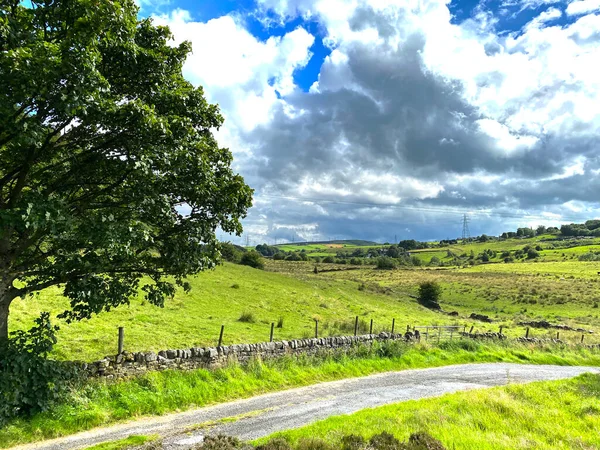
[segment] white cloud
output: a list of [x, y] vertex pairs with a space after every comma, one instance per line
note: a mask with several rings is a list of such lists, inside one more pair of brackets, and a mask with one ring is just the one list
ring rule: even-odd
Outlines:
[[271, 37], [265, 41], [260, 41], [245, 29], [244, 25], [231, 16], [227, 15], [204, 22], [194, 22], [187, 11], [179, 9], [168, 14], [155, 17], [157, 23], [170, 26], [177, 43], [188, 39], [192, 44], [192, 53], [188, 58], [184, 67], [184, 74], [193, 83], [204, 87], [209, 101], [219, 103], [229, 121], [247, 131], [257, 126], [268, 122], [272, 106], [279, 102], [277, 93], [284, 95], [290, 94], [296, 88], [293, 79], [294, 71], [306, 65], [311, 55], [309, 50], [314, 41], [314, 37], [304, 29], [300, 27], [280, 37]]
[[[565, 9], [574, 22], [558, 26], [564, 7], [556, 5], [541, 12], [517, 33], [497, 34], [497, 16], [480, 7], [473, 18], [459, 24], [452, 22], [447, 0], [258, 0], [260, 7], [275, 13], [283, 23], [298, 15], [316, 20], [331, 51], [309, 93], [300, 93], [294, 83], [294, 72], [307, 64], [314, 39], [303, 27], [263, 42], [252, 35], [241, 21], [229, 15], [201, 24], [180, 9], [157, 19], [170, 25], [178, 40], [191, 40], [194, 50], [185, 67], [185, 74], [193, 82], [204, 86], [209, 100], [221, 104], [227, 124], [218, 134], [219, 141], [236, 152], [235, 164], [257, 191], [256, 205], [247, 222], [252, 232], [281, 236], [284, 231], [314, 237], [340, 231], [354, 237], [367, 237], [363, 233], [386, 235], [385, 227], [397, 227], [397, 212], [377, 207], [351, 207], [349, 203], [406, 204], [481, 210], [531, 213], [554, 221], [575, 214], [590, 214], [600, 180], [589, 186], [569, 185], [584, 174], [600, 174], [600, 160], [595, 156], [600, 140], [600, 78], [593, 69], [600, 57], [600, 14], [586, 14], [599, 8], [600, 0], [574, 1]], [[505, 1], [506, 8], [535, 9], [560, 3], [552, 0]], [[416, 213], [403, 218], [403, 223], [419, 223], [422, 217]], [[260, 196], [267, 192], [291, 197], [284, 201]], [[483, 232], [492, 233], [498, 221], [490, 217]], [[314, 202], [314, 198], [338, 199], [340, 204]], [[423, 233], [424, 226], [414, 226], [413, 233]]]
[[600, 0], [579, 0], [572, 2], [567, 6], [566, 11], [567, 15], [580, 15], [589, 13], [594, 12], [600, 10]]

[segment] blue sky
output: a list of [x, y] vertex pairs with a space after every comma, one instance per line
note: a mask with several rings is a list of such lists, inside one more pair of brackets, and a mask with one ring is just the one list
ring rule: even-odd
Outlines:
[[172, 27], [176, 41], [190, 40], [194, 50], [184, 69], [184, 76], [204, 88], [209, 101], [219, 104], [227, 121], [216, 135], [220, 143], [233, 151], [235, 167], [255, 190], [255, 203], [243, 225], [253, 241], [311, 240], [332, 237], [388, 241], [393, 238], [437, 239], [461, 235], [462, 214], [470, 214], [472, 233], [498, 234], [519, 226], [552, 225], [597, 217], [600, 211], [596, 193], [600, 188], [600, 79], [592, 71], [600, 55], [600, 0], [506, 0], [502, 1], [388, 0], [245, 0], [241, 1], [141, 0], [140, 14]]

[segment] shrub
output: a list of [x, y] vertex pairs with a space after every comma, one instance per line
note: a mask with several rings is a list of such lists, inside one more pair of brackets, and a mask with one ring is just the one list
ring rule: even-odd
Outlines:
[[412, 265], [418, 267], [422, 266], [422, 261], [416, 256], [412, 256], [410, 259]]
[[197, 449], [208, 450], [235, 450], [241, 448], [242, 444], [240, 440], [234, 437], [226, 436], [223, 435], [211, 436], [210, 435], [205, 437], [202, 445], [197, 447]]
[[248, 311], [247, 312], [243, 312], [239, 318], [238, 321], [246, 323], [255, 323], [256, 321], [256, 319], [253, 313]]
[[335, 258], [332, 256], [327, 256], [321, 261], [324, 263], [333, 263], [335, 262]]
[[527, 251], [527, 259], [534, 259], [538, 257], [539, 257], [539, 253], [535, 249], [531, 248]]
[[284, 260], [285, 258], [285, 253], [283, 252], [279, 252], [274, 255], [273, 256], [273, 260]]
[[439, 306], [439, 301], [441, 294], [441, 287], [436, 282], [430, 281], [426, 281], [419, 284], [418, 302], [422, 305], [430, 309], [434, 309], [438, 310], [442, 308]]
[[237, 246], [229, 242], [223, 242], [219, 244], [219, 249], [223, 259], [229, 262], [235, 263], [239, 263], [243, 254], [245, 253], [245, 248]]
[[256, 450], [292, 450], [292, 448], [286, 440], [282, 438], [275, 438], [262, 445], [256, 447]]
[[333, 445], [326, 442], [320, 439], [314, 438], [306, 438], [300, 440], [296, 446], [296, 450], [338, 450]]
[[56, 342], [55, 334], [59, 327], [52, 326], [49, 317], [49, 313], [44, 312], [35, 321], [36, 325], [28, 331], [18, 331], [12, 334], [11, 338], [0, 349], [0, 425], [12, 418], [25, 415], [31, 415], [37, 412], [44, 411], [64, 397], [72, 383], [76, 381], [78, 376], [78, 368], [72, 364], [54, 361], [47, 358]]
[[341, 440], [341, 450], [363, 450], [366, 446], [366, 441], [362, 436], [358, 435], [346, 435]]
[[264, 269], [264, 261], [261, 255], [257, 251], [252, 250], [247, 252], [242, 255], [240, 262], [242, 265], [246, 265], [255, 268], [260, 269]]
[[439, 258], [435, 256], [433, 256], [430, 260], [429, 265], [432, 266], [439, 266], [441, 262]]
[[301, 255], [295, 252], [291, 252], [290, 254], [286, 256], [285, 260], [288, 261], [302, 261]]
[[371, 447], [376, 450], [400, 450], [401, 446], [400, 441], [391, 434], [386, 432], [382, 432], [375, 435], [371, 438], [369, 442]]
[[395, 269], [397, 266], [397, 262], [395, 259], [388, 257], [384, 256], [377, 259], [377, 263], [376, 265], [377, 269], [384, 270], [388, 270]]

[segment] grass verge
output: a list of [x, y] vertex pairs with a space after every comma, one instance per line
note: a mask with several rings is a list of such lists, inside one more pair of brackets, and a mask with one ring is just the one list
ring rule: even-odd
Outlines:
[[218, 370], [170, 371], [149, 373], [137, 378], [119, 382], [94, 380], [76, 389], [67, 401], [33, 417], [15, 420], [0, 430], [0, 447], [5, 448], [18, 444], [63, 436], [92, 428], [142, 416], [159, 415], [284, 389], [339, 379], [361, 376], [388, 371], [478, 362], [515, 362], [519, 363], [600, 366], [600, 351], [582, 348], [554, 346], [529, 346], [506, 343], [484, 343], [464, 340], [443, 342], [439, 346], [417, 345], [409, 346], [400, 342], [377, 343], [370, 347], [357, 347], [347, 354], [338, 353], [298, 358], [285, 358], [269, 362], [254, 361], [246, 366], [232, 365]]
[[158, 435], [145, 436], [147, 435], [132, 435], [127, 438], [116, 441], [109, 442], [96, 445], [87, 448], [84, 450], [123, 450], [128, 449], [134, 446], [138, 446], [149, 443], [158, 439]]
[[263, 443], [276, 437], [284, 438], [295, 448], [302, 448], [302, 441], [320, 439], [337, 446], [344, 435], [357, 434], [367, 438], [376, 433], [383, 431], [392, 433], [400, 440], [406, 439], [413, 432], [424, 431], [440, 441], [449, 449], [499, 450], [536, 449], [600, 449], [600, 375], [585, 374], [573, 379], [548, 382], [541, 382], [450, 394], [436, 398], [405, 402], [361, 411], [351, 415], [333, 417], [302, 428], [281, 433], [259, 440], [256, 444]]

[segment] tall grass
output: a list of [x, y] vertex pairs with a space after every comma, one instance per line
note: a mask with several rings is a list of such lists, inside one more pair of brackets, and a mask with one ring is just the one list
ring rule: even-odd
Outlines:
[[376, 343], [371, 347], [364, 346], [356, 347], [347, 353], [336, 352], [314, 356], [290, 357], [267, 362], [256, 360], [245, 366], [233, 364], [219, 370], [170, 371], [149, 373], [137, 378], [119, 382], [96, 380], [74, 389], [70, 399], [48, 411], [26, 419], [15, 420], [0, 430], [0, 447], [67, 435], [95, 427], [142, 416], [158, 415], [288, 388], [307, 385], [319, 382], [367, 375], [379, 372], [474, 362], [507, 362], [570, 365], [600, 365], [600, 352], [583, 348], [513, 345], [502, 343], [480, 343], [472, 341], [453, 341], [434, 346], [424, 344], [409, 346], [401, 342]]

